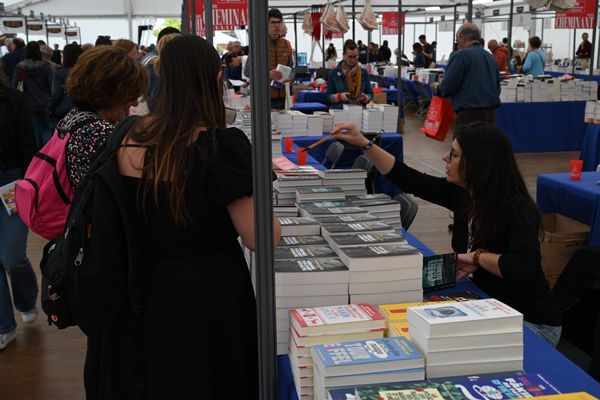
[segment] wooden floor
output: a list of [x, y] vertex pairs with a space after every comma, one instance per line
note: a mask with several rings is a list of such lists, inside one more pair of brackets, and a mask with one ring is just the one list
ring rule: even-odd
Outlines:
[[[85, 350], [85, 338], [77, 329], [72, 328], [62, 331], [47, 325], [42, 313], [36, 323], [30, 326], [24, 326], [18, 317], [17, 339], [4, 350], [0, 352], [0, 400], [36, 400], [83, 399], [82, 373]], [[408, 114], [404, 138], [404, 153], [407, 164], [427, 173], [442, 176], [444, 169], [443, 154], [449, 150], [451, 142], [451, 135], [442, 143], [425, 137], [418, 129], [423, 122]], [[451, 220], [451, 214], [445, 209], [419, 200], [419, 211], [410, 231], [436, 252], [450, 252], [450, 236], [447, 227]], [[563, 152], [561, 153], [523, 154], [517, 155], [519, 166], [532, 195], [535, 199], [535, 183], [538, 174], [546, 172], [560, 172], [567, 171], [569, 167], [569, 160], [579, 156], [578, 152]], [[28, 245], [28, 254], [38, 273], [40, 255], [44, 240], [31, 233]]]

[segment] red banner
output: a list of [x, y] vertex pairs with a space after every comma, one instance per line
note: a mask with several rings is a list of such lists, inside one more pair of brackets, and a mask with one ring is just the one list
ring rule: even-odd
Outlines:
[[[382, 35], [398, 35], [398, 12], [382, 12]], [[401, 25], [404, 29], [405, 21], [405, 15], [406, 14], [402, 13], [401, 18]]]
[[[213, 31], [234, 30], [236, 27], [248, 25], [248, 11], [247, 0], [212, 0], [213, 10]], [[198, 35], [205, 36], [204, 9], [204, 0], [196, 0], [196, 30]], [[189, 15], [191, 15], [191, 2]], [[190, 19], [190, 27], [191, 25], [191, 17]]]
[[596, 4], [596, 0], [578, 0], [575, 6], [570, 10], [563, 12], [556, 12], [555, 19], [555, 29], [593, 29], [595, 25], [594, 21]]

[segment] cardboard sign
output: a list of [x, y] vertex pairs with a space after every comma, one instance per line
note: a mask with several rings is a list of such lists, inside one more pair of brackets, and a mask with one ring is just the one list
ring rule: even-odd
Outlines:
[[571, 9], [565, 12], [556, 12], [555, 21], [555, 29], [593, 29], [595, 26], [594, 22], [595, 14], [596, 0], [578, 0], [576, 5]]

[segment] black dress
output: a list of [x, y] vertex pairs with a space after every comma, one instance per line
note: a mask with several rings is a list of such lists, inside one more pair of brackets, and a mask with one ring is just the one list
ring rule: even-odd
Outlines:
[[[150, 201], [144, 212], [139, 212], [142, 230], [145, 283], [145, 300], [141, 333], [142, 354], [141, 364], [144, 380], [143, 399], [200, 399], [233, 398], [258, 399], [258, 374], [255, 300], [249, 272], [238, 239], [238, 235], [228, 213], [226, 206], [238, 198], [252, 195], [251, 143], [239, 129], [220, 129], [213, 134], [203, 132], [195, 144], [193, 167], [186, 190], [186, 203], [192, 220], [185, 226], [177, 226], [170, 217], [168, 204], [163, 195], [157, 205]], [[138, 188], [140, 179], [125, 177], [132, 201], [139, 205]], [[205, 156], [209, 152], [214, 152], [212, 157]]]

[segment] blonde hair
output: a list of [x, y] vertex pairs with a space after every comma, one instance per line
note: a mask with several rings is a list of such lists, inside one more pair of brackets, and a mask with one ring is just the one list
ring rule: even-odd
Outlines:
[[154, 60], [153, 65], [154, 63], [154, 69], [157, 75], [159, 74], [160, 66], [160, 56], [161, 52], [168, 42], [169, 42], [175, 38], [181, 36], [181, 34], [179, 33], [172, 33], [162, 37], [157, 44], [156, 48], [156, 52], [157, 56]]
[[135, 49], [137, 50], [137, 46], [133, 41], [126, 39], [118, 39], [118, 40], [114, 42], [114, 46], [120, 48], [124, 50], [128, 53]]

